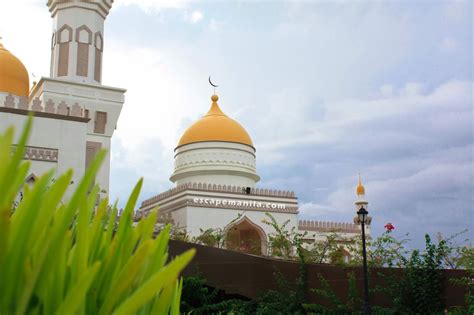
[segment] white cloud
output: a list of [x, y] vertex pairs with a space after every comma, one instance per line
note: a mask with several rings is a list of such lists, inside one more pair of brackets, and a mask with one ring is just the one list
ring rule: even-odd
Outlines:
[[223, 24], [219, 22], [214, 19], [211, 19], [208, 25], [209, 30], [214, 31], [216, 31], [220, 29], [222, 25]]
[[184, 19], [191, 23], [197, 23], [201, 21], [203, 19], [204, 15], [201, 11], [195, 10], [190, 14], [186, 14]]
[[[188, 26], [145, 35], [132, 28], [120, 34], [123, 29], [109, 20], [104, 58], [104, 84], [127, 88], [126, 100], [113, 140], [111, 193], [123, 200], [138, 177], [145, 176], [145, 195], [159, 192], [172, 184], [167, 180], [172, 171], [173, 149], [184, 129], [208, 109], [211, 90], [206, 81], [209, 74], [216, 75], [222, 85], [219, 89], [221, 108], [248, 130], [256, 145], [258, 169], [265, 187], [295, 190], [299, 197], [301, 215], [317, 219], [352, 221], [356, 171], [362, 171], [373, 211], [379, 220], [402, 221], [410, 228], [415, 228], [400, 211], [408, 208], [413, 222], [432, 222], [439, 231], [443, 229], [442, 219], [450, 224], [467, 222], [461, 202], [468, 199], [460, 195], [473, 177], [466, 160], [472, 157], [472, 148], [464, 142], [472, 140], [472, 83], [455, 69], [467, 68], [463, 58], [454, 58], [463, 52], [464, 42], [449, 25], [463, 25], [467, 11], [463, 5], [451, 12], [452, 20], [441, 34], [438, 27], [440, 16], [418, 12], [407, 5], [396, 6], [356, 4], [348, 6], [341, 4], [314, 5], [310, 2], [298, 2], [288, 16], [275, 14], [255, 23], [238, 19], [226, 19], [229, 3], [220, 13], [218, 21], [188, 7], [190, 1], [156, 0], [117, 0], [113, 7], [137, 6], [146, 13], [153, 14], [171, 8], [183, 10], [169, 15], [180, 18], [189, 11], [189, 22], [208, 22], [206, 30], [194, 33], [191, 41]], [[6, 46], [23, 60], [29, 71], [48, 76], [50, 52], [51, 19], [43, 1], [0, 1], [0, 29]], [[424, 211], [451, 205], [445, 201], [453, 197], [452, 206], [458, 210], [452, 217], [443, 218]], [[440, 193], [453, 189], [441, 202], [431, 196], [432, 192]], [[442, 47], [453, 54], [425, 53], [434, 47]], [[146, 19], [148, 29], [156, 29], [156, 19]]]
[[158, 12], [164, 9], [171, 9], [169, 8], [180, 9], [186, 7], [190, 0], [118, 0], [114, 2], [114, 8], [118, 8], [122, 6], [128, 6], [133, 5], [137, 6], [145, 12], [149, 14]]
[[[30, 80], [33, 80], [30, 74], [35, 73], [36, 77], [43, 76], [49, 76], [51, 30], [52, 21], [49, 13], [44, 1], [29, 0], [23, 1], [0, 1], [0, 34], [3, 38], [3, 42], [4, 46], [21, 60], [27, 69], [30, 75]], [[28, 24], [23, 22], [28, 20]]]
[[442, 52], [446, 52], [448, 53], [452, 52], [456, 50], [458, 46], [458, 44], [456, 40], [452, 38], [444, 38], [441, 43], [440, 49]]
[[[372, 99], [347, 99], [330, 101], [324, 105], [324, 115], [319, 119], [305, 114], [305, 110], [307, 101], [295, 99], [292, 100], [292, 107], [290, 112], [283, 110], [290, 101], [281, 96], [269, 102], [268, 107], [257, 108], [257, 117], [266, 117], [261, 119], [257, 132], [262, 132], [261, 140], [265, 143], [263, 148], [270, 151], [270, 156], [280, 156], [283, 160], [285, 155], [273, 155], [271, 151], [281, 152], [281, 150], [288, 150], [292, 147], [302, 145], [313, 145], [336, 142], [348, 137], [347, 130], [351, 130], [355, 125], [371, 127], [373, 123], [392, 117], [396, 118], [411, 117], [414, 121], [420, 117], [428, 119], [430, 113], [440, 114], [438, 123], [440, 127], [448, 118], [448, 113], [459, 112], [465, 114], [471, 110], [471, 104], [470, 99], [473, 87], [471, 82], [453, 80], [442, 84], [429, 93], [422, 95], [423, 85], [415, 82], [408, 83], [402, 88], [396, 91], [391, 88], [392, 97], [382, 96]], [[266, 132], [273, 125], [278, 124], [279, 133], [270, 133]], [[281, 108], [277, 102], [276, 99], [281, 99]], [[273, 160], [272, 163], [279, 163], [281, 160]], [[280, 119], [281, 114], [285, 116], [284, 120]], [[384, 84], [383, 89], [388, 89]]]
[[404, 94], [408, 96], [415, 96], [422, 93], [423, 88], [423, 84], [415, 82], [407, 82], [402, 90], [402, 94]]
[[[196, 99], [207, 100], [204, 96], [197, 97], [194, 93], [185, 93], [198, 79], [192, 71], [187, 72], [187, 76], [183, 77], [179, 74], [192, 68], [189, 62], [174, 55], [173, 51], [134, 47], [128, 47], [127, 43], [122, 41], [108, 41], [107, 53], [104, 57], [104, 84], [123, 87], [127, 87], [126, 100], [118, 124], [118, 128], [114, 136], [119, 137], [122, 141], [127, 150], [133, 150], [138, 146], [151, 139], [158, 138], [171, 152], [177, 142], [182, 122], [187, 117], [192, 117], [206, 110], [206, 105], [190, 108], [189, 104], [196, 103]], [[139, 60], [139, 62], [123, 62], [124, 58], [131, 60]], [[123, 51], [123, 47], [127, 47], [127, 52]]]
[[392, 85], [388, 84], [385, 84], [380, 87], [380, 92], [383, 97], [391, 97], [393, 94], [394, 87]]
[[472, 6], [472, 1], [468, 0], [457, 0], [453, 1], [448, 1], [444, 3], [446, 7], [443, 11], [446, 18], [450, 23], [457, 24], [461, 24], [467, 20], [471, 20], [472, 16], [471, 14]]
[[328, 214], [328, 205], [324, 205], [318, 204], [314, 202], [303, 202], [299, 204], [299, 211], [300, 219], [320, 219]]

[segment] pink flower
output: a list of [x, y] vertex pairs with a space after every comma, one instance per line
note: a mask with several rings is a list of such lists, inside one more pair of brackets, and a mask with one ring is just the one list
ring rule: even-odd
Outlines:
[[390, 233], [391, 231], [395, 229], [395, 227], [391, 224], [393, 223], [387, 223], [384, 227], [386, 230], [386, 232]]

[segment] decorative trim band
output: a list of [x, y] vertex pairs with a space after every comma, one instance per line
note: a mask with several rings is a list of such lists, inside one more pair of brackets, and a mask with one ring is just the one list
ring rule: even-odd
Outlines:
[[[185, 190], [194, 190], [214, 192], [231, 193], [243, 195], [249, 195], [243, 190], [247, 187], [228, 185], [221, 185], [202, 183], [185, 183], [148, 199], [142, 202], [141, 207], [142, 208], [174, 195]], [[256, 188], [250, 188], [250, 195], [264, 196], [275, 197], [296, 199], [294, 191], [286, 191]]]
[[[286, 206], [285, 209], [257, 209], [251, 206], [235, 206], [237, 205], [230, 206], [226, 205], [204, 204], [196, 202], [192, 199], [184, 199], [177, 202], [159, 208], [160, 213], [165, 213], [179, 209], [184, 207], [189, 206], [204, 208], [210, 208], [227, 209], [236, 210], [255, 211], [262, 212], [285, 213], [291, 213], [298, 214], [298, 207], [294, 206]], [[145, 210], [147, 213], [150, 209]]]
[[[58, 158], [59, 150], [57, 149], [47, 148], [41, 147], [27, 146], [25, 149], [25, 154], [23, 158], [25, 160], [41, 161], [48, 162], [56, 163], [58, 162]], [[13, 154], [16, 150], [17, 146], [13, 145], [11, 150]]]
[[352, 223], [338, 222], [318, 221], [300, 220], [298, 223], [298, 229], [304, 231], [327, 232], [333, 232], [354, 233], [361, 233], [358, 225]]
[[36, 117], [48, 118], [55, 119], [80, 122], [86, 123], [90, 121], [90, 118], [82, 117], [69, 116], [53, 113], [44, 112], [27, 110], [28, 109], [21, 109], [6, 107], [1, 107], [0, 105], [0, 112], [16, 114], [23, 115], [27, 116], [31, 114]]

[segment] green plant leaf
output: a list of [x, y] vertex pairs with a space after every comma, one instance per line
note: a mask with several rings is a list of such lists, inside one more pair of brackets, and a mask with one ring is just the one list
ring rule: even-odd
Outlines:
[[55, 314], [73, 314], [84, 304], [85, 300], [86, 294], [94, 278], [100, 267], [100, 262], [96, 262], [92, 267], [87, 270], [80, 278], [76, 285], [73, 286], [66, 296], [64, 300], [58, 308]]
[[191, 260], [195, 253], [195, 248], [187, 251], [183, 254], [177, 257], [170, 263], [161, 269], [132, 294], [130, 298], [124, 301], [114, 313], [117, 315], [123, 315], [132, 314], [149, 301], [163, 288], [173, 283], [177, 278], [179, 274]]

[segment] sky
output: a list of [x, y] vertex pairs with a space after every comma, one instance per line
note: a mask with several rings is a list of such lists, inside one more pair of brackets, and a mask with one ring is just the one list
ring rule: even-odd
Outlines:
[[[395, 226], [395, 236], [409, 233], [414, 246], [422, 246], [424, 233], [450, 235], [465, 229], [470, 229], [464, 236], [473, 239], [474, 174], [473, 54], [473, 4], [468, 1], [218, 1], [116, 0], [106, 22], [103, 79], [105, 85], [127, 88], [126, 99], [112, 142], [110, 196], [123, 204], [139, 178], [145, 178], [141, 201], [172, 187], [169, 177], [173, 167], [173, 150], [185, 129], [208, 110], [213, 91], [207, 81], [209, 74], [218, 85], [219, 103], [224, 112], [241, 123], [250, 134], [257, 150], [257, 170], [261, 178], [258, 187], [296, 191], [299, 201], [300, 219], [350, 222], [355, 214], [355, 190], [359, 171], [365, 186], [374, 235], [379, 235], [388, 221]], [[0, 1], [0, 34], [6, 47], [24, 62], [33, 80], [42, 76], [49, 76], [51, 21], [45, 0]]]

